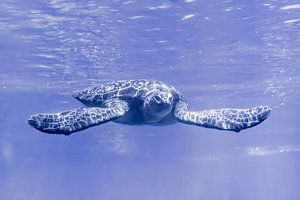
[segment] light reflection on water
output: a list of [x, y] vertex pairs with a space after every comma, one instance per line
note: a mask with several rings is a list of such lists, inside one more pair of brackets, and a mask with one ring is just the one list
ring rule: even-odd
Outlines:
[[[300, 88], [299, 31], [299, 5], [291, 1], [205, 1], [189, 0], [157, 1], [79, 1], [67, 0], [27, 1], [22, 3], [16, 0], [3, 0], [0, 4], [0, 57], [1, 61], [0, 74], [0, 164], [0, 199], [152, 199], [299, 199], [299, 139], [298, 118]], [[154, 78], [170, 83], [180, 90], [194, 110], [227, 107], [248, 107], [267, 104], [273, 107], [271, 117], [261, 125], [238, 134], [233, 134], [179, 124], [164, 127], [130, 126], [109, 123], [99, 127], [95, 127], [68, 137], [53, 136], [39, 133], [28, 126], [25, 121], [30, 113], [59, 111], [82, 106], [71, 97], [72, 92], [103, 82], [130, 78]]]

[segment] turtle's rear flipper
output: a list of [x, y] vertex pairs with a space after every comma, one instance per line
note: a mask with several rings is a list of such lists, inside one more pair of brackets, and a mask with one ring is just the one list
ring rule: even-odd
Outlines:
[[243, 129], [250, 128], [259, 124], [265, 120], [269, 116], [271, 109], [267, 106], [260, 106], [248, 109], [225, 109], [205, 110], [197, 112], [189, 111], [187, 110], [187, 106], [182, 100], [176, 104], [174, 114], [177, 120], [183, 123], [201, 126], [203, 127], [216, 129], [233, 131], [238, 132]]
[[93, 107], [76, 109], [57, 113], [41, 114], [32, 115], [28, 120], [28, 123], [35, 128], [40, 131], [53, 134], [60, 134], [69, 135], [74, 132], [78, 131], [97, 125], [104, 123], [117, 118], [125, 114], [128, 110], [128, 106], [126, 102], [122, 102], [113, 104], [113, 107], [104, 108], [98, 107]]

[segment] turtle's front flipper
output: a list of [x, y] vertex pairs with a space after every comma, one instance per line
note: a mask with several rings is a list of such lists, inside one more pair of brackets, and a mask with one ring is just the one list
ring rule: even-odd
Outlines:
[[109, 104], [111, 106], [106, 108], [96, 107], [89, 107], [71, 110], [57, 113], [41, 114], [32, 115], [28, 120], [29, 124], [40, 131], [48, 133], [57, 134], [61, 134], [68, 135], [74, 132], [78, 131], [97, 125], [104, 123], [117, 118], [123, 115], [127, 112], [129, 108], [127, 103], [119, 100]]
[[175, 106], [175, 110], [174, 112], [175, 118], [179, 121], [183, 123], [201, 126], [203, 127], [216, 129], [233, 131], [238, 132], [244, 129], [252, 127], [257, 125], [264, 121], [268, 116], [272, 110], [267, 106], [260, 106], [248, 109], [227, 109], [205, 110], [197, 112], [188, 111], [186, 103], [180, 100]]

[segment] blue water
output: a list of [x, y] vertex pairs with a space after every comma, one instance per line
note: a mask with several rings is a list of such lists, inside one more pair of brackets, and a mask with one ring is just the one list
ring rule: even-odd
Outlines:
[[[300, 200], [300, 131], [299, 127], [300, 117], [300, 4], [295, 0], [278, 1], [274, 0], [156, 0], [84, 0], [1, 0], [0, 5], [0, 168], [0, 200], [98, 199], [119, 200], [185, 200], [254, 200]], [[37, 131], [26, 123], [26, 118], [33, 113], [60, 111], [83, 106], [70, 96], [74, 92], [109, 80], [148, 78], [157, 79], [173, 85], [184, 95], [193, 110], [217, 108], [245, 108], [261, 105], [270, 105], [273, 109], [269, 119], [260, 125], [237, 134], [181, 124], [161, 127], [143, 126], [131, 126], [109, 123], [67, 136], [45, 134]]]

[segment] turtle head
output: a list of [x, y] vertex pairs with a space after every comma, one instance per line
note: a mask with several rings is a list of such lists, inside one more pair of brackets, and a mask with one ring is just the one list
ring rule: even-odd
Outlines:
[[173, 96], [170, 92], [158, 91], [154, 91], [156, 92], [152, 92], [148, 95], [146, 97], [143, 104], [143, 113], [145, 120], [149, 123], [154, 123], [159, 121], [162, 119], [171, 112], [173, 103]]

